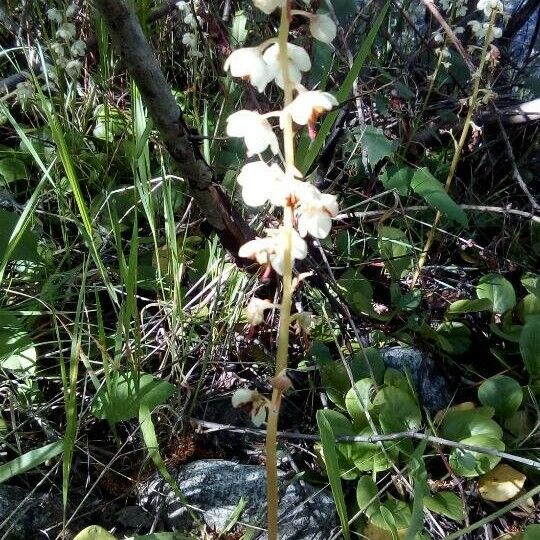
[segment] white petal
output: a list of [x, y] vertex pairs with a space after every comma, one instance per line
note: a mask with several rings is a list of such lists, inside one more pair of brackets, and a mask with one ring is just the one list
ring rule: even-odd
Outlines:
[[303, 72], [311, 70], [311, 62], [308, 53], [302, 47], [289, 43], [288, 46], [288, 55], [291, 60], [296, 66], [299, 70]]
[[284, 0], [252, 0], [255, 7], [262, 11], [266, 14], [270, 14], [278, 7], [283, 7], [284, 3]]
[[337, 31], [336, 25], [329, 15], [325, 14], [319, 14], [311, 18], [309, 23], [310, 31], [313, 37], [318, 40], [325, 43], [331, 43], [335, 39]]
[[260, 427], [262, 424], [266, 422], [266, 406], [262, 405], [257, 408], [253, 407], [251, 414], [251, 418], [252, 422], [256, 427]]
[[233, 408], [237, 408], [252, 402], [253, 398], [254, 391], [250, 390], [246, 388], [238, 388], [234, 393], [231, 398]]

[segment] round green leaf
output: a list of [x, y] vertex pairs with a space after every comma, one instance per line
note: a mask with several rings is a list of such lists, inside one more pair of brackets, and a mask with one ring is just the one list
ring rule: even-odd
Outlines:
[[434, 512], [445, 516], [456, 521], [463, 521], [465, 514], [464, 505], [462, 499], [452, 492], [446, 491], [436, 493], [432, 496], [428, 496], [424, 497], [423, 501], [426, 508]]
[[523, 399], [523, 392], [518, 382], [514, 379], [505, 375], [497, 375], [488, 379], [482, 383], [478, 390], [478, 396], [479, 400], [483, 405], [492, 406], [495, 410], [496, 415], [503, 418], [507, 418], [513, 415], [519, 408]]
[[97, 525], [92, 525], [87, 527], [78, 533], [73, 540], [116, 540], [116, 537], [109, 533], [108, 531]]
[[456, 441], [476, 435], [485, 435], [499, 440], [502, 436], [502, 429], [492, 418], [495, 410], [491, 407], [480, 407], [466, 410], [452, 409], [448, 410], [443, 419], [440, 430], [442, 437]]
[[378, 392], [373, 401], [374, 408], [378, 413], [381, 426], [385, 432], [396, 431], [414, 430], [420, 428], [422, 417], [419, 406], [411, 395], [402, 389], [395, 386], [386, 386]]
[[533, 381], [540, 379], [540, 315], [529, 319], [522, 329], [519, 341], [519, 347], [526, 368], [530, 376]]
[[[486, 473], [492, 469], [500, 462], [501, 458], [496, 456], [459, 448], [455, 448], [450, 455], [449, 462], [453, 471], [458, 475], [466, 477], [475, 477]], [[499, 439], [483, 435], [476, 435], [459, 441], [462, 443], [475, 446], [488, 448], [503, 451], [505, 447], [504, 443]]]
[[371, 394], [374, 386], [373, 381], [369, 378], [365, 378], [355, 383], [354, 387], [348, 391], [345, 397], [345, 405], [356, 426], [357, 427], [361, 428], [366, 426], [367, 422], [365, 411], [371, 409]]
[[490, 311], [494, 308], [491, 300], [487, 298], [482, 298], [480, 299], [464, 299], [458, 300], [452, 303], [447, 310], [447, 314], [461, 314], [479, 312], [488, 310]]
[[[363, 471], [371, 471], [378, 472], [386, 470], [391, 467], [391, 462], [397, 459], [399, 451], [397, 445], [389, 443], [384, 446], [386, 450], [386, 456], [379, 444], [364, 442], [347, 443], [347, 448], [342, 450], [347, 453], [347, 455], [354, 463], [358, 470]], [[369, 427], [360, 432], [360, 435], [372, 435], [373, 433]]]
[[493, 304], [493, 312], [501, 314], [513, 308], [516, 304], [516, 297], [514, 289], [511, 283], [501, 275], [496, 273], [491, 273], [481, 277], [476, 288], [476, 294], [479, 299], [489, 299]]

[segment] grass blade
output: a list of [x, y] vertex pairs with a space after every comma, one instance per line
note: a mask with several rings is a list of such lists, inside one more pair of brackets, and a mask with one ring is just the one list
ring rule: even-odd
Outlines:
[[338, 515], [342, 526], [344, 538], [348, 540], [350, 537], [349, 526], [343, 490], [342, 487], [334, 434], [330, 424], [325, 416], [325, 410], [318, 410], [316, 417], [320, 432], [321, 440], [326, 467], [329, 480]]

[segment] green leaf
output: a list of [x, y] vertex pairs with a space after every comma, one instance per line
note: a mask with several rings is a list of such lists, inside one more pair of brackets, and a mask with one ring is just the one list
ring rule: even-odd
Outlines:
[[365, 513], [368, 518], [379, 509], [380, 505], [378, 497], [378, 492], [376, 484], [371, 476], [363, 475], [365, 476], [360, 477], [357, 484], [356, 495], [358, 506], [361, 512]]
[[540, 317], [529, 318], [527, 323], [523, 327], [519, 341], [520, 352], [527, 370], [530, 376], [532, 381], [540, 379]]
[[97, 525], [92, 525], [87, 527], [78, 533], [72, 540], [116, 540], [116, 537], [114, 536], [105, 529]]
[[317, 422], [319, 428], [327, 472], [336, 508], [343, 530], [343, 535], [346, 540], [350, 540], [350, 536], [349, 527], [346, 504], [342, 487], [335, 441], [335, 435], [330, 423], [327, 418], [329, 410], [318, 410], [316, 414]]
[[64, 446], [63, 441], [57, 441], [41, 447], [34, 449], [4, 464], [0, 465], [0, 484], [15, 476], [19, 475], [40, 465], [45, 462], [52, 459], [62, 453]]
[[501, 275], [496, 273], [490, 273], [481, 277], [476, 288], [476, 294], [479, 299], [488, 299], [492, 301], [494, 313], [501, 314], [513, 308], [516, 304], [516, 296], [512, 284]]
[[384, 530], [389, 530], [397, 534], [397, 530], [402, 531], [408, 529], [411, 519], [411, 509], [410, 504], [388, 495], [388, 499], [380, 505], [380, 512], [372, 514], [369, 521]]
[[361, 429], [367, 426], [368, 424], [365, 412], [372, 408], [371, 398], [371, 394], [374, 387], [374, 384], [371, 378], [365, 378], [355, 383], [355, 385], [347, 393], [345, 397], [345, 403], [347, 410], [352, 418], [356, 427]]
[[0, 312], [0, 367], [11, 372], [18, 377], [30, 377], [35, 373], [37, 356], [36, 350], [31, 338], [27, 331], [23, 328], [18, 319], [8, 312]]
[[522, 277], [521, 282], [525, 288], [529, 293], [534, 295], [540, 298], [540, 276], [536, 274], [527, 274]]
[[415, 430], [420, 427], [422, 419], [421, 411], [417, 403], [411, 395], [402, 389], [395, 386], [384, 386], [376, 395], [373, 401], [373, 405], [374, 409], [378, 415], [383, 432], [387, 433], [411, 430]]
[[113, 423], [128, 420], [138, 416], [141, 404], [145, 404], [150, 410], [163, 403], [175, 393], [176, 389], [174, 385], [147, 374], [130, 371], [124, 374], [116, 374], [112, 379], [109, 387], [105, 385], [100, 388], [95, 397], [92, 409], [93, 413], [99, 418], [106, 419]]
[[374, 347], [365, 347], [363, 350], [356, 352], [351, 359], [351, 368], [353, 375], [355, 381], [365, 378], [374, 376], [376, 384], [381, 384], [383, 380], [384, 374], [386, 367], [379, 351]]
[[493, 309], [493, 305], [492, 301], [488, 298], [483, 298], [479, 299], [464, 299], [458, 300], [452, 303], [447, 310], [447, 314], [459, 314], [472, 313], [484, 311], [490, 311]]
[[448, 321], [440, 324], [437, 328], [438, 337], [437, 341], [440, 347], [446, 352], [450, 354], [462, 354], [468, 350], [471, 344], [471, 333], [468, 327], [464, 324], [460, 322]]
[[[40, 258], [37, 251], [37, 238], [35, 234], [29, 230], [25, 230], [9, 255], [8, 261], [17, 260], [26, 260], [39, 262]], [[4, 257], [10, 243], [10, 239], [16, 228], [20, 217], [16, 214], [0, 209], [0, 231], [2, 231], [0, 238], [0, 259]]]
[[381, 226], [379, 229], [379, 250], [386, 270], [394, 281], [398, 281], [402, 277], [403, 273], [410, 269], [412, 265], [412, 254], [413, 250], [405, 232], [393, 227], [387, 226]]
[[382, 129], [368, 125], [362, 127], [361, 138], [361, 144], [365, 147], [368, 161], [372, 167], [376, 166], [378, 162], [387, 157], [393, 156], [397, 146], [396, 142], [391, 140], [386, 137]]
[[248, 32], [246, 28], [247, 17], [244, 10], [239, 10], [234, 13], [231, 30], [231, 39], [233, 43], [235, 48], [241, 47], [244, 43], [247, 36]]
[[373, 290], [369, 281], [357, 269], [349, 268], [337, 281], [338, 285], [350, 304], [357, 313], [370, 313], [372, 310], [371, 302], [373, 295]]
[[484, 405], [491, 406], [495, 409], [495, 413], [502, 418], [510, 418], [519, 408], [523, 399], [523, 392], [521, 387], [515, 379], [505, 375], [496, 375], [491, 377], [482, 383], [478, 390], [478, 397], [480, 402]]
[[[344, 443], [340, 445], [340, 449], [355, 465], [361, 471], [371, 471], [378, 472], [386, 470], [392, 466], [392, 461], [397, 459], [399, 452], [398, 446], [394, 443], [385, 444], [386, 456], [381, 444], [377, 443], [363, 442], [356, 442], [352, 443]], [[359, 435], [366, 436], [374, 435], [372, 429], [368, 427], [360, 431]]]
[[[456, 448], [451, 453], [449, 459], [450, 466], [456, 474], [466, 477], [475, 477], [486, 473], [495, 467], [501, 459], [500, 457], [464, 449]], [[504, 451], [505, 445], [500, 439], [481, 434], [466, 438], [460, 441], [460, 443], [481, 447]]]
[[416, 170], [411, 181], [411, 186], [412, 190], [423, 198], [429, 206], [438, 210], [444, 215], [465, 227], [467, 226], [468, 222], [465, 212], [454, 201], [445, 190], [443, 186], [430, 172], [427, 168], [421, 168]]
[[399, 195], [406, 196], [410, 190], [411, 182], [415, 172], [411, 167], [403, 166], [387, 165], [382, 173], [381, 178], [384, 187], [389, 190], [396, 190]]
[[24, 162], [16, 158], [12, 157], [8, 157], [0, 160], [0, 174], [4, 179], [6, 183], [18, 180], [25, 179], [27, 176]]
[[463, 521], [465, 516], [465, 508], [462, 499], [452, 492], [446, 491], [442, 492], [439, 492], [431, 496], [424, 497], [424, 504], [426, 508], [434, 512], [445, 516], [459, 522]]
[[538, 540], [539, 537], [540, 539], [540, 524], [532, 524], [530, 525], [529, 525], [525, 528], [524, 533], [523, 540]]
[[474, 435], [485, 435], [499, 440], [502, 436], [502, 430], [498, 423], [491, 419], [494, 413], [494, 408], [485, 406], [466, 410], [460, 409], [449, 409], [444, 416], [440, 429], [442, 437], [452, 440], [457, 441], [467, 438]]

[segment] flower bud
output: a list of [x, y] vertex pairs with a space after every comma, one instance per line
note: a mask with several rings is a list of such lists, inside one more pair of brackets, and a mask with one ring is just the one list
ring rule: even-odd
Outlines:
[[314, 38], [322, 42], [330, 44], [335, 39], [337, 31], [336, 25], [330, 16], [326, 14], [320, 14], [310, 17], [309, 27], [310, 32]]

